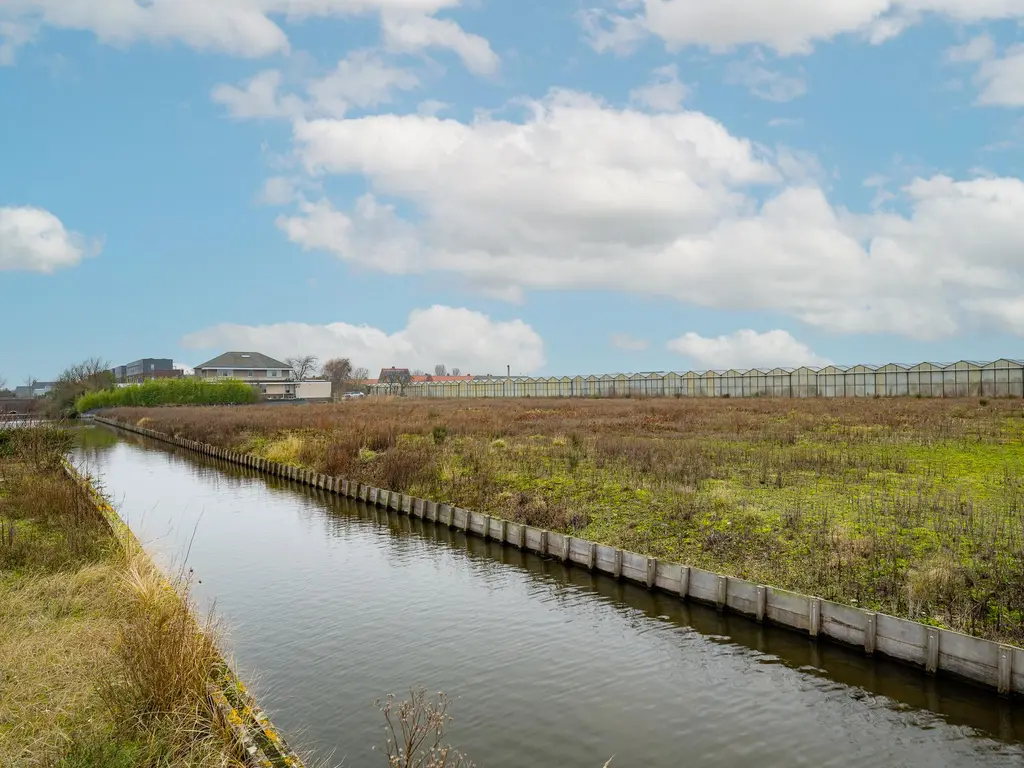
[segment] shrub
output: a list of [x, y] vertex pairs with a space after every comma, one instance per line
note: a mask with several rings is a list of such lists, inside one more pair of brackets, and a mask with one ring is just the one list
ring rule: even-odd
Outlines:
[[219, 404], [243, 404], [255, 402], [259, 399], [259, 394], [253, 386], [240, 380], [229, 380], [207, 381], [199, 378], [152, 380], [142, 384], [91, 392], [79, 397], [75, 404], [77, 413], [84, 413], [95, 409], [126, 406], [145, 407], [173, 404], [204, 405]]

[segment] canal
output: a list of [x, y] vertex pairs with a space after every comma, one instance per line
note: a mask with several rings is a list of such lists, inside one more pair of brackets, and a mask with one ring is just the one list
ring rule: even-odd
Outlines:
[[794, 766], [1020, 766], [1024, 757], [1024, 707], [957, 681], [929, 678], [912, 669], [707, 608], [396, 514], [97, 426], [82, 429], [74, 461], [92, 475], [155, 559], [167, 569], [192, 568], [200, 604], [213, 607], [228, 629], [222, 646], [293, 744], [346, 767], [382, 766], [383, 720], [373, 701], [420, 686], [454, 698], [449, 739], [478, 765], [499, 768], [533, 765], [599, 768], [614, 755], [611, 766], [789, 767]]

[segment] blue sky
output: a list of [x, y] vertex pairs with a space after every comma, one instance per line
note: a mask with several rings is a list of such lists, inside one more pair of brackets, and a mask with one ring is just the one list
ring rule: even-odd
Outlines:
[[12, 333], [0, 347], [0, 379], [48, 378], [79, 359], [98, 355], [116, 364], [155, 355], [194, 365], [227, 349], [350, 357], [373, 371], [385, 364], [547, 374], [785, 365], [1023, 357], [1024, 313], [1024, 48], [1017, 44], [1024, 15], [1022, 0], [779, 0], [574, 2], [418, 0], [89, 0], [16, 0], [0, 4], [0, 309]]

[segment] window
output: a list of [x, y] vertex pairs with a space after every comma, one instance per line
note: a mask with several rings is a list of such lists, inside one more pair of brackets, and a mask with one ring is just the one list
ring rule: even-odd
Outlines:
[[226, 377], [230, 376], [231, 372], [230, 370], [221, 370], [219, 375]]
[[279, 375], [279, 371], [275, 370], [271, 370], [269, 371], [268, 372], [270, 377], [276, 377]]

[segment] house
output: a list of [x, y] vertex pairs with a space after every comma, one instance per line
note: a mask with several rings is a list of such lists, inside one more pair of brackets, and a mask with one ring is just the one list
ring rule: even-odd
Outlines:
[[473, 381], [478, 378], [468, 374], [455, 376], [450, 375], [442, 376], [427, 374], [413, 375], [408, 368], [392, 368], [381, 369], [378, 379], [368, 379], [362, 382], [363, 385], [378, 393], [387, 394], [401, 393], [409, 384], [448, 384]]
[[408, 368], [399, 368], [391, 367], [382, 369], [377, 380], [378, 383], [392, 385], [403, 385], [407, 384], [411, 381], [412, 377]]
[[294, 372], [289, 365], [257, 352], [246, 352], [230, 351], [194, 367], [196, 377], [209, 380], [234, 378], [251, 383], [270, 399], [288, 399], [296, 397], [296, 384]]
[[132, 384], [141, 383], [148, 380], [162, 378], [178, 378], [182, 377], [182, 372], [174, 367], [172, 359], [143, 358], [111, 369], [116, 381], [121, 384]]
[[29, 385], [17, 386], [14, 390], [14, 396], [18, 399], [30, 399], [42, 397], [51, 391], [57, 382], [49, 381], [34, 381]]
[[380, 384], [392, 384], [401, 385], [413, 383], [438, 383], [470, 381], [477, 377], [468, 374], [464, 375], [446, 375], [442, 376], [427, 374], [413, 375], [408, 368], [391, 368], [382, 369], [378, 379], [369, 379], [363, 382], [366, 386], [372, 386]]

